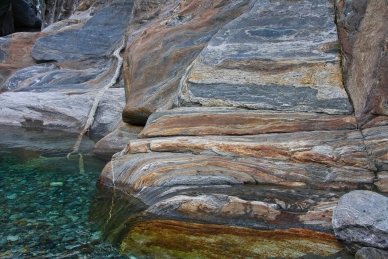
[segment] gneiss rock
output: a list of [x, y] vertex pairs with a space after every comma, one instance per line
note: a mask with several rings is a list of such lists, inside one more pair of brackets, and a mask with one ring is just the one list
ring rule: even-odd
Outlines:
[[379, 115], [388, 115], [388, 88], [386, 87], [388, 82], [388, 64], [387, 45], [388, 27], [386, 26], [388, 18], [388, 2], [379, 0], [339, 0], [334, 2], [336, 3], [338, 31], [341, 44], [343, 57], [342, 62], [344, 73], [344, 80], [354, 107], [356, 117], [359, 124], [363, 125], [373, 118]]
[[356, 252], [355, 259], [384, 259], [388, 258], [388, 251], [385, 251], [369, 247], [365, 247]]
[[[175, 104], [177, 106], [196, 106], [218, 107], [222, 106], [283, 111], [297, 111], [319, 112], [329, 114], [349, 114], [353, 111], [342, 83], [339, 54], [337, 49], [338, 39], [333, 16], [334, 12], [332, 4], [325, 0], [313, 1], [253, 1], [245, 13], [222, 28], [211, 40], [207, 46], [193, 63], [181, 82], [179, 97]], [[303, 15], [299, 15], [302, 9]]]
[[[109, 5], [95, 13], [91, 19], [87, 21], [83, 27], [71, 30], [61, 31], [38, 39], [31, 52], [32, 57], [40, 62], [47, 61], [54, 61], [59, 62], [59, 67], [68, 66], [73, 69], [75, 65], [70, 66], [69, 61], [85, 62], [84, 66], [89, 64], [89, 62], [101, 62], [119, 46], [129, 21], [133, 4], [133, 0], [115, 0]], [[61, 64], [61, 62], [66, 64]]]
[[163, 2], [154, 0], [150, 1], [141, 0], [136, 2], [133, 19], [129, 28], [131, 32], [125, 55], [124, 69], [127, 103], [123, 113], [123, 121], [135, 125], [144, 125], [151, 114], [161, 107], [171, 107], [178, 85], [188, 66], [192, 63], [209, 41], [214, 34], [226, 24], [243, 13], [249, 1], [245, 0], [223, 0], [209, 1], [205, 0], [189, 1], [172, 0]]
[[[0, 92], [15, 89], [19, 83], [14, 78], [11, 82], [7, 83], [7, 80], [13, 76], [17, 72], [25, 68], [33, 65], [34, 61], [31, 56], [30, 52], [37, 38], [43, 35], [43, 33], [16, 33], [9, 36], [0, 39]], [[20, 78], [17, 75], [16, 78]]]
[[333, 214], [333, 226], [336, 237], [342, 242], [346, 249], [354, 253], [362, 247], [372, 247], [388, 250], [388, 198], [382, 195], [373, 192], [357, 190], [344, 195], [340, 200]]
[[[62, 25], [54, 25], [38, 35], [33, 33], [28, 41], [28, 37], [14, 36], [6, 41], [0, 41], [0, 59], [4, 64], [0, 64], [0, 68], [6, 68], [0, 72], [0, 89], [7, 92], [0, 95], [1, 111], [0, 124], [50, 129], [58, 129], [66, 131], [79, 132], [84, 126], [93, 105], [100, 91], [111, 82], [114, 72], [119, 68], [117, 58], [111, 54], [120, 46], [132, 12], [133, 0], [116, 0], [109, 4], [105, 5], [90, 17], [90, 13], [83, 14], [79, 13], [72, 18], [77, 18], [77, 22], [60, 23]], [[123, 88], [113, 88], [108, 90], [99, 100], [97, 112], [90, 133], [100, 135], [105, 135], [115, 129], [119, 123], [125, 99]], [[42, 36], [36, 42], [31, 51], [31, 47], [37, 36]], [[31, 56], [40, 63], [35, 65]]]
[[141, 138], [149, 138], [171, 136], [189, 136], [212, 135], [250, 135], [268, 133], [287, 133], [305, 131], [327, 131], [356, 129], [356, 122], [354, 116], [345, 115], [328, 115], [313, 113], [300, 113], [265, 111], [259, 111], [239, 109], [223, 107], [224, 108], [204, 107], [187, 107], [157, 112], [151, 115], [148, 120], [145, 128], [138, 137]]

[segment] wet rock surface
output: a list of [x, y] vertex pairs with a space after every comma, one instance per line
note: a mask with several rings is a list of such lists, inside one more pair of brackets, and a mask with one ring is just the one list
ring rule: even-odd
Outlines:
[[333, 214], [333, 226], [336, 236], [344, 245], [348, 250], [354, 253], [363, 247], [373, 247], [378, 249], [387, 250], [388, 248], [388, 198], [379, 194], [367, 191], [361, 191], [353, 191], [343, 196], [340, 200]]

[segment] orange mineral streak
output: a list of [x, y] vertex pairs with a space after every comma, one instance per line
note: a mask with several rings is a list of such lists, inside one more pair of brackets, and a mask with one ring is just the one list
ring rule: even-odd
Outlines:
[[142, 257], [147, 256], [154, 258], [249, 258], [267, 258], [271, 257], [294, 258], [307, 254], [312, 253], [325, 256], [338, 252], [341, 248], [334, 235], [302, 229], [294, 229], [269, 231], [227, 226], [165, 220], [150, 220], [135, 224], [124, 238], [121, 244], [121, 251], [125, 253], [132, 253], [136, 256]]

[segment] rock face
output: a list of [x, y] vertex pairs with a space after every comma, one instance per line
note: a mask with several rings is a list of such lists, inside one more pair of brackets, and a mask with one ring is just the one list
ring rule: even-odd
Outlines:
[[382, 195], [367, 191], [354, 191], [343, 196], [340, 200], [333, 214], [333, 226], [336, 236], [345, 246], [345, 248], [354, 253], [363, 247], [373, 247], [379, 249], [388, 250], [388, 198]]
[[[337, 48], [338, 44], [333, 14], [332, 5], [327, 1], [318, 1], [313, 4], [308, 1], [289, 2], [255, 1], [245, 13], [224, 27], [215, 35], [190, 68], [190, 72], [180, 86], [178, 105], [183, 106], [199, 105], [204, 106], [229, 106], [255, 109], [320, 112], [331, 114], [348, 114], [352, 112], [352, 108], [342, 84], [340, 69], [340, 58]], [[303, 17], [295, 18], [300, 9], [305, 11]]]
[[[305, 0], [297, 1], [249, 0], [186, 1], [176, 0], [84, 0], [69, 18], [52, 24], [39, 33], [14, 34], [0, 39], [0, 104], [0, 124], [78, 132], [90, 121], [91, 110], [97, 111], [89, 133], [104, 137], [93, 149], [99, 156], [112, 158], [98, 178], [99, 193], [91, 208], [91, 219], [100, 225], [106, 238], [120, 247], [123, 253], [141, 257], [204, 258], [273, 257], [294, 258], [309, 254], [327, 256], [342, 250], [333, 232], [333, 212], [342, 196], [354, 189], [386, 191], [386, 173], [388, 169], [388, 117], [384, 110], [385, 76], [386, 1]], [[382, 232], [377, 221], [366, 227]], [[355, 211], [368, 205], [363, 197]], [[374, 209], [384, 209], [380, 202]], [[336, 211], [350, 214], [340, 207]]]
[[126, 59], [124, 67], [127, 96], [127, 103], [123, 113], [124, 122], [144, 125], [148, 117], [159, 108], [172, 106], [173, 99], [181, 79], [187, 68], [195, 59], [216, 32], [230, 21], [242, 14], [249, 1], [245, 0], [209, 1], [202, 0], [196, 1], [186, 1], [170, 0], [163, 4], [159, 1], [154, 0], [150, 1], [137, 1], [134, 19], [130, 28], [133, 32], [129, 37], [129, 43], [126, 50]]
[[30, 52], [35, 42], [38, 37], [42, 36], [42, 33], [19, 33], [6, 37], [0, 39], [0, 90], [2, 92], [16, 88], [13, 85], [18, 83], [16, 79], [14, 83], [11, 82], [7, 84], [7, 80], [14, 74], [20, 70], [30, 66], [34, 65], [34, 61], [31, 56]]
[[[187, 13], [189, 6], [179, 5], [180, 23], [160, 19], [160, 13], [155, 14], [144, 7], [142, 15], [149, 17], [135, 34], [130, 34], [125, 67], [127, 103], [123, 113], [124, 122], [141, 125], [152, 112], [144, 129], [139, 135], [140, 140], [130, 140], [125, 149], [113, 157], [100, 176], [98, 183], [100, 189], [114, 189], [131, 198], [127, 208], [118, 197], [112, 204], [111, 210], [100, 214], [104, 220], [94, 217], [110, 227], [105, 232], [107, 238], [121, 244], [122, 251], [142, 256], [153, 253], [139, 244], [145, 240], [151, 241], [146, 247], [158, 246], [158, 253], [170, 256], [196, 251], [194, 247], [186, 250], [181, 247], [174, 247], [176, 232], [183, 233], [180, 240], [196, 235], [194, 229], [212, 225], [271, 230], [297, 228], [309, 229], [318, 235], [323, 232], [332, 233], [332, 213], [340, 197], [350, 189], [367, 189], [373, 185], [378, 157], [369, 155], [377, 146], [372, 141], [380, 141], [385, 148], [384, 137], [377, 134], [383, 128], [375, 129], [377, 137], [370, 128], [360, 131], [342, 80], [333, 5], [327, 1], [312, 4], [308, 1], [250, 1], [239, 17], [220, 27], [203, 48], [195, 48], [184, 62], [174, 60], [175, 54], [164, 49], [181, 50], [181, 41], [172, 39], [174, 33], [161, 43], [157, 39], [167, 31], [183, 29], [195, 22], [196, 13], [189, 19]], [[207, 251], [215, 251], [199, 236], [203, 253], [198, 258], [208, 258]], [[332, 250], [319, 251], [314, 253], [325, 255], [336, 252]], [[166, 70], [178, 66], [171, 78]], [[169, 235], [158, 236], [164, 231], [168, 232], [170, 228], [174, 229]], [[298, 16], [301, 9], [306, 10], [307, 16]], [[270, 256], [286, 256], [279, 252], [273, 252]], [[239, 253], [231, 248], [227, 256]], [[91, 213], [98, 215], [99, 204]], [[320, 242], [314, 241], [317, 247], [325, 247]], [[375, 125], [384, 125], [380, 119]], [[213, 229], [222, 236], [223, 231]]]
[[383, 126], [381, 127], [376, 127], [363, 130], [362, 133], [364, 137], [366, 146], [371, 157], [374, 161], [380, 172], [381, 171], [388, 170], [388, 138], [387, 140], [388, 132], [388, 126]]
[[344, 80], [354, 106], [355, 114], [359, 124], [362, 125], [377, 116], [381, 115], [388, 116], [388, 90], [386, 86], [388, 83], [388, 57], [387, 53], [388, 45], [388, 29], [386, 25], [388, 18], [388, 2], [376, 0], [369, 1], [361, 0], [336, 0], [338, 22], [339, 38], [342, 46], [343, 58]]

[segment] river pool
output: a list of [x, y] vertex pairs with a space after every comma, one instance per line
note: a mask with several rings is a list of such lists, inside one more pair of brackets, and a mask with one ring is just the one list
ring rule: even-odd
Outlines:
[[80, 154], [66, 155], [71, 151], [78, 135], [52, 131], [39, 131], [1, 126], [0, 131], [0, 258], [122, 258], [114, 247], [100, 239], [100, 232], [96, 225], [88, 220], [89, 206], [97, 191], [95, 184], [100, 173], [106, 162], [92, 155], [94, 142], [86, 138], [81, 143]]

